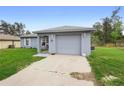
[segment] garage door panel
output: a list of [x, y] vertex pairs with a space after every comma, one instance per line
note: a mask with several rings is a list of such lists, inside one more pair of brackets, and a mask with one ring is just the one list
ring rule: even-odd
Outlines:
[[65, 35], [61, 36], [56, 36], [56, 43], [57, 49], [57, 53], [62, 54], [69, 54], [80, 55], [80, 45], [81, 47], [80, 42], [80, 35]]

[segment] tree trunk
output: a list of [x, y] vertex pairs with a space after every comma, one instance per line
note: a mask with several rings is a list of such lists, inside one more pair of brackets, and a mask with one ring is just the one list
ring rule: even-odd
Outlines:
[[117, 47], [116, 40], [115, 42], [115, 47]]

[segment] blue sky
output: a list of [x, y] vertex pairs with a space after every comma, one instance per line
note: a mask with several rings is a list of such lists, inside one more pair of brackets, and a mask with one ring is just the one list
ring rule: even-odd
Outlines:
[[[33, 31], [40, 30], [46, 28], [59, 26], [66, 25], [82, 26], [85, 27], [92, 27], [93, 24], [98, 21], [102, 18], [108, 16], [110, 16], [113, 9], [115, 9], [118, 7], [110, 6], [105, 6], [99, 7], [98, 5], [97, 7], [91, 6], [93, 7], [87, 6], [77, 6], [79, 7], [74, 6], [70, 7], [65, 6], [61, 7], [45, 6], [26, 6], [13, 6], [8, 7], [6, 6], [2, 7], [1, 5], [0, 10], [0, 20], [4, 20], [10, 23], [17, 22], [21, 22], [25, 24], [26, 24], [26, 29], [31, 30], [29, 31]], [[119, 14], [119, 15], [124, 18], [124, 8], [123, 6]], [[124, 22], [124, 19], [123, 20]]]

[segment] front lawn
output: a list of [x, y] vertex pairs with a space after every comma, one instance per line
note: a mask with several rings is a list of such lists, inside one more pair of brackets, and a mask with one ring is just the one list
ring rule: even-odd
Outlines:
[[36, 49], [26, 49], [20, 48], [17, 48], [13, 49], [0, 49], [0, 80], [4, 79], [16, 73], [27, 66], [31, 64], [31, 63], [42, 59], [42, 57], [33, 57], [32, 55], [36, 54]]
[[98, 47], [100, 48], [96, 48], [88, 58], [89, 61], [92, 68], [93, 73], [94, 72], [96, 79], [98, 83], [98, 84], [103, 85], [124, 85], [124, 49], [116, 48], [110, 48]]

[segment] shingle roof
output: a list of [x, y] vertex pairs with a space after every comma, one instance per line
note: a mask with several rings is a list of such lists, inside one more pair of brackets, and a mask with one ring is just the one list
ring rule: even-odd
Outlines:
[[37, 37], [37, 34], [27, 34], [29, 35], [24, 35], [20, 37]]
[[0, 34], [0, 40], [14, 40], [19, 41], [21, 39], [17, 36], [14, 36], [10, 35]]
[[57, 32], [74, 32], [77, 31], [75, 32], [84, 31], [95, 31], [95, 29], [93, 28], [84, 27], [76, 26], [59, 26], [61, 27], [49, 28], [44, 30], [36, 31], [32, 32], [35, 33], [44, 33]]

